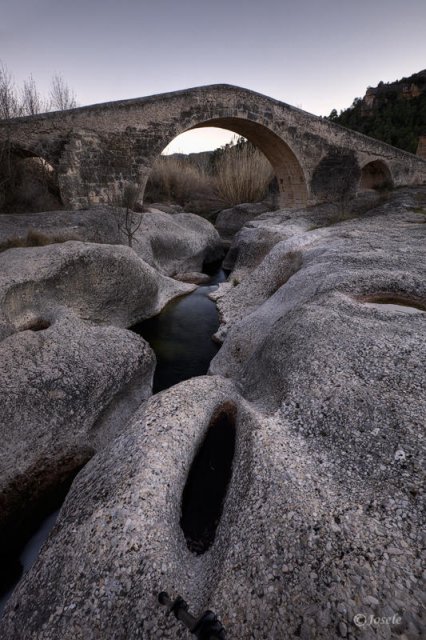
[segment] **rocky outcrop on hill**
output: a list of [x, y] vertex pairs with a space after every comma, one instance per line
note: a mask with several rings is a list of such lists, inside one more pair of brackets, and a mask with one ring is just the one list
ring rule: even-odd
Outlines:
[[365, 95], [362, 101], [365, 114], [368, 115], [371, 110], [378, 109], [388, 102], [397, 98], [407, 100], [411, 100], [420, 96], [426, 93], [426, 69], [410, 76], [394, 82], [386, 83], [380, 82], [377, 87], [368, 87]]
[[368, 87], [364, 98], [355, 98], [351, 107], [342, 111], [338, 115], [336, 110], [332, 111], [328, 119], [377, 139], [415, 154], [420, 137], [426, 133], [426, 69], [407, 77], [388, 83], [380, 82], [377, 87]]
[[[419, 638], [423, 627], [420, 542], [423, 518], [421, 455], [424, 449], [426, 362], [426, 191], [400, 191], [365, 215], [341, 222], [341, 211], [328, 208], [266, 214], [243, 228], [234, 241], [236, 269], [216, 295], [223, 321], [221, 348], [211, 365], [210, 376], [188, 380], [152, 397], [132, 417], [113, 427], [116, 435], [76, 478], [47, 544], [14, 593], [0, 625], [1, 638], [34, 640], [104, 638], [106, 628], [113, 638], [175, 638], [179, 633], [176, 620], [165, 617], [156, 595], [163, 590], [184, 596], [194, 612], [215, 609], [231, 638], [281, 640], [285, 638]], [[236, 441], [221, 448], [231, 473], [227, 494], [202, 553], [184, 514], [200, 518], [199, 490], [218, 464], [208, 455], [196, 466], [209, 434], [219, 423]], [[260, 247], [261, 256], [249, 249], [252, 243]]]

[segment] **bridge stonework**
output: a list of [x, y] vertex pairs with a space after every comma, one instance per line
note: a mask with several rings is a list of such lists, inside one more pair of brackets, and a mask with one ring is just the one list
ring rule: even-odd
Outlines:
[[112, 196], [120, 195], [128, 184], [139, 185], [143, 193], [154, 160], [176, 136], [188, 130], [206, 126], [216, 126], [230, 130], [249, 139], [267, 156], [273, 166], [279, 186], [281, 206], [293, 208], [337, 199], [350, 190], [354, 191], [362, 185], [366, 188], [377, 187], [382, 179], [396, 186], [426, 183], [426, 160], [344, 128], [334, 123], [273, 99], [245, 89], [227, 85], [213, 85], [136, 99], [108, 103], [0, 122], [0, 144], [9, 144], [14, 152], [22, 155], [43, 157], [56, 169], [63, 204], [74, 209], [110, 202]]

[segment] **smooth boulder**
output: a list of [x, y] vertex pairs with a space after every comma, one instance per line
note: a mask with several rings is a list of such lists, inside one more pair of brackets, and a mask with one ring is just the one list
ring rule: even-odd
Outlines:
[[0, 430], [2, 445], [0, 452], [0, 536], [4, 550], [9, 543], [23, 540], [35, 513], [41, 511], [55, 493], [91, 456], [124, 429], [128, 418], [138, 405], [151, 395], [155, 356], [145, 340], [125, 329], [136, 321], [156, 314], [170, 299], [192, 290], [195, 286], [182, 284], [161, 275], [143, 261], [128, 247], [85, 243], [75, 241], [34, 248], [8, 249], [0, 254]]
[[254, 219], [266, 212], [270, 211], [270, 205], [261, 202], [259, 203], [247, 203], [239, 204], [230, 208], [220, 211], [217, 217], [215, 226], [222, 238], [228, 241], [249, 221]]
[[183, 212], [171, 213], [155, 209], [149, 209], [142, 213], [130, 212], [126, 222], [126, 210], [120, 207], [98, 207], [81, 211], [60, 211], [29, 214], [14, 214], [0, 215], [0, 250], [24, 246], [37, 246], [65, 242], [69, 240], [103, 244], [119, 244], [128, 246], [130, 240], [132, 248], [140, 258], [164, 275], [172, 276], [177, 272], [202, 271], [203, 265], [220, 260], [223, 256], [223, 244], [217, 232], [212, 224], [198, 215]]
[[142, 224], [135, 235], [134, 249], [147, 263], [154, 267], [161, 273], [172, 276], [176, 273], [202, 271], [203, 265], [219, 261], [223, 256], [223, 245], [217, 232], [211, 223], [198, 215], [183, 212], [171, 214], [156, 210], [141, 213]]
[[52, 322], [66, 309], [71, 309], [79, 317], [96, 323], [127, 327], [138, 321], [155, 315], [173, 298], [193, 290], [194, 285], [179, 283], [158, 273], [155, 269], [139, 258], [130, 248], [118, 245], [104, 245], [71, 241], [63, 243], [31, 248], [11, 249], [0, 253], [0, 316], [10, 332], [24, 329], [39, 321]]

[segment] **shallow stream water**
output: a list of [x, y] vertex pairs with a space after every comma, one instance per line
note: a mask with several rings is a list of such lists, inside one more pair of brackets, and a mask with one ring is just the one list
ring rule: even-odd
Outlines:
[[212, 336], [217, 330], [219, 326], [219, 317], [215, 303], [208, 298], [209, 293], [217, 289], [218, 284], [226, 280], [226, 273], [221, 268], [211, 276], [210, 282], [205, 285], [200, 286], [193, 292], [172, 301], [156, 316], [133, 326], [132, 330], [142, 336], [151, 346], [157, 356], [157, 364], [154, 377], [153, 394], [189, 378], [206, 374], [211, 360], [217, 353], [219, 346], [212, 340]]

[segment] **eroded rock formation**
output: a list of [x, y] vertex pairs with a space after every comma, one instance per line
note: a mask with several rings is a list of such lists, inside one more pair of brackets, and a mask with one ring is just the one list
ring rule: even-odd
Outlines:
[[155, 356], [145, 341], [125, 329], [136, 321], [155, 315], [170, 300], [195, 288], [161, 275], [127, 247], [70, 241], [41, 247], [9, 249], [0, 253], [0, 431], [2, 443], [0, 451], [0, 536], [3, 554], [24, 540], [34, 514], [44, 510], [39, 506], [49, 502], [56, 491], [98, 450], [124, 430], [128, 418], [137, 406], [151, 395]]
[[[144, 261], [164, 275], [173, 275], [177, 272], [194, 271], [201, 271], [203, 264], [221, 259], [223, 255], [223, 247], [217, 231], [208, 221], [194, 214], [178, 212], [171, 214], [154, 208], [140, 214], [132, 214], [134, 218], [132, 248]], [[60, 211], [32, 214], [2, 215], [0, 227], [0, 249], [19, 245], [29, 236], [29, 242], [46, 244], [52, 242], [71, 240], [107, 244], [128, 244], [128, 238], [123, 230], [125, 209], [109, 207], [79, 211]]]
[[152, 210], [142, 214], [142, 224], [135, 238], [135, 251], [148, 263], [166, 275], [173, 275], [184, 272], [202, 271], [203, 264], [220, 260], [223, 256], [223, 246], [218, 234], [213, 225], [200, 216], [185, 212], [169, 214], [159, 210]]
[[[422, 629], [420, 540], [422, 521], [421, 459], [425, 403], [426, 359], [426, 192], [401, 191], [367, 211], [352, 210], [353, 219], [336, 207], [264, 214], [241, 229], [232, 246], [234, 271], [215, 295], [224, 322], [219, 335], [224, 344], [211, 364], [210, 376], [188, 380], [148, 399], [126, 422], [126, 429], [108, 440], [75, 480], [53, 532], [34, 565], [15, 591], [0, 625], [0, 634], [7, 639], [100, 638], [177, 638], [177, 622], [166, 617], [156, 601], [159, 590], [182, 595], [195, 611], [213, 608], [226, 626], [229, 638], [364, 638], [419, 637]], [[236, 435], [230, 483], [211, 546], [199, 557], [191, 551], [181, 525], [183, 491], [195, 456], [219, 412], [231, 415]], [[361, 628], [354, 621], [355, 615], [366, 616]]]

